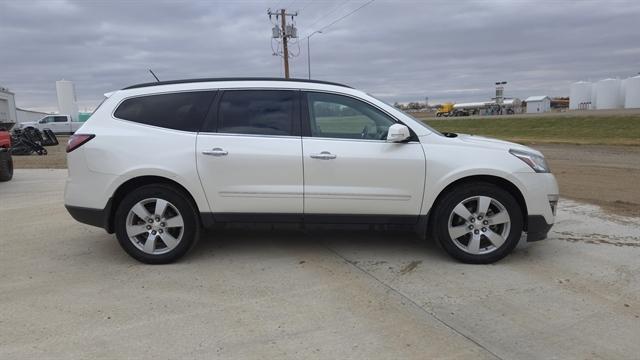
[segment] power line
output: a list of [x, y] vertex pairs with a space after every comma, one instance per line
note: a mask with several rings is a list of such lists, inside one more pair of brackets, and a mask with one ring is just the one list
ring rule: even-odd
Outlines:
[[301, 12], [309, 5], [313, 2], [313, 0], [309, 0], [301, 7], [303, 8], [300, 8], [299, 12]]
[[314, 21], [306, 28], [311, 28], [316, 24], [325, 18], [334, 13], [339, 9], [345, 6], [351, 0], [347, 0], [337, 4], [331, 8], [325, 13], [315, 18]]
[[323, 31], [340, 21], [353, 14], [368, 5], [375, 1], [376, 0], [369, 0], [369, 1], [365, 3], [357, 8], [341, 17], [327, 25], [317, 30], [319, 31]]

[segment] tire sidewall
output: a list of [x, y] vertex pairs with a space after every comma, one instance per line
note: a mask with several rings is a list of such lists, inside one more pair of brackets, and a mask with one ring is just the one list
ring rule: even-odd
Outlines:
[[[131, 256], [137, 260], [149, 264], [163, 264], [170, 263], [178, 259], [188, 252], [195, 244], [198, 239], [200, 231], [200, 225], [195, 204], [184, 194], [167, 185], [148, 185], [136, 189], [130, 192], [120, 203], [115, 213], [114, 224], [116, 236], [122, 248]], [[169, 202], [178, 209], [183, 218], [184, 226], [182, 238], [176, 248], [165, 254], [155, 255], [148, 254], [137, 248], [130, 240], [126, 232], [126, 219], [131, 208], [140, 201], [149, 198], [158, 198], [163, 199]]]
[[[462, 185], [447, 193], [437, 205], [435, 220], [435, 237], [441, 245], [450, 255], [459, 260], [467, 263], [482, 264], [492, 263], [501, 259], [510, 253], [517, 245], [521, 237], [523, 229], [523, 215], [519, 205], [512, 195], [508, 192], [492, 184], [486, 183], [473, 183]], [[448, 231], [448, 223], [450, 215], [455, 207], [464, 200], [474, 196], [489, 196], [500, 202], [506, 209], [510, 218], [510, 231], [503, 245], [493, 252], [486, 254], [475, 255], [467, 253], [458, 247], [451, 238]]]
[[0, 181], [8, 181], [12, 179], [13, 175], [13, 161], [10, 151], [0, 150]]

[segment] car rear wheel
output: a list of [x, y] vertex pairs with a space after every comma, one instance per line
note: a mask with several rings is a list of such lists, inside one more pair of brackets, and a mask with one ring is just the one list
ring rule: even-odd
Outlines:
[[121, 202], [115, 214], [115, 229], [118, 240], [123, 249], [134, 258], [142, 262], [152, 264], [163, 264], [172, 262], [183, 256], [197, 241], [199, 234], [199, 223], [196, 208], [190, 199], [184, 194], [167, 185], [161, 184], [141, 187], [128, 194]]
[[493, 184], [483, 183], [473, 183], [460, 186], [447, 193], [438, 204], [435, 210], [434, 236], [451, 256], [463, 262], [484, 264], [494, 262], [501, 259], [512, 251], [520, 239], [523, 229], [522, 212], [517, 202], [510, 193]]
[[11, 153], [0, 148], [0, 180], [2, 182], [11, 180], [13, 176], [13, 162]]

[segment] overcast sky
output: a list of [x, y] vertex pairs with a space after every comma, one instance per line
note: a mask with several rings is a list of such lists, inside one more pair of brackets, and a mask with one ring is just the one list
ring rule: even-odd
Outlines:
[[[570, 82], [578, 80], [596, 80], [607, 77], [626, 77], [640, 73], [640, 1], [543, 0], [481, 1], [450, 0], [392, 1], [377, 0], [311, 38], [312, 78], [346, 83], [392, 102], [422, 100], [428, 95], [431, 102], [484, 100], [492, 97], [494, 81], [508, 81], [505, 95], [525, 98], [530, 95], [568, 96]], [[285, 8], [300, 13], [295, 19], [301, 41], [291, 49], [299, 55], [291, 60], [293, 77], [307, 77], [305, 35], [319, 29], [364, 4], [368, 0], [161, 1], [155, 0], [0, 0], [0, 84], [15, 92], [18, 107], [56, 111], [55, 80], [64, 79], [75, 81], [80, 109], [95, 107], [103, 93], [129, 85], [154, 80], [146, 70], [151, 67], [162, 80], [196, 77], [259, 76], [282, 76], [282, 58], [272, 55], [271, 24], [266, 14], [268, 8]]]

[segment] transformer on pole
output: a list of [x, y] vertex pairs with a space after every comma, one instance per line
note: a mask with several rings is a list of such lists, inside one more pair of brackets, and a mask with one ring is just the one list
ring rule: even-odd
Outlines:
[[[289, 39], [297, 38], [297, 29], [293, 21], [294, 16], [298, 16], [297, 12], [293, 13], [287, 13], [285, 9], [281, 9], [277, 11], [271, 11], [269, 8], [268, 13], [270, 19], [275, 16], [276, 21], [272, 30], [272, 39], [277, 39], [282, 41], [283, 48], [282, 53], [284, 61], [284, 72], [285, 78], [289, 78], [289, 55], [288, 43]], [[287, 24], [286, 19], [288, 15], [291, 19], [292, 24]], [[276, 51], [274, 51], [274, 55], [281, 55]]]

